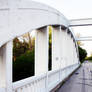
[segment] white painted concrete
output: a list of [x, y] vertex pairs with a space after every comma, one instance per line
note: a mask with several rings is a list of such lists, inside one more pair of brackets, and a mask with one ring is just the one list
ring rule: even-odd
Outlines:
[[76, 41], [92, 41], [92, 37], [88, 38], [90, 37], [79, 37], [81, 38], [76, 38]]
[[68, 50], [69, 50], [68, 47], [68, 36], [67, 38], [68, 34], [67, 36], [67, 30], [66, 32], [67, 28], [64, 33], [64, 38], [65, 36], [64, 40], [65, 38], [64, 45], [64, 59], [65, 67], [68, 66], [68, 53], [69, 55]]
[[61, 28], [60, 33], [60, 53], [61, 61], [60, 59], [61, 64], [60, 65], [61, 69], [65, 67], [65, 61], [64, 57], [65, 49], [65, 37], [64, 39], [65, 34], [64, 36], [65, 30], [62, 30]]
[[60, 48], [60, 41], [61, 43], [60, 38], [61, 34], [60, 36], [60, 31], [61, 27], [59, 26], [51, 28], [53, 29], [52, 32], [52, 70], [56, 70], [60, 68], [60, 60], [61, 62], [60, 57], [60, 50], [61, 46]]
[[71, 46], [70, 39], [70, 35], [71, 34], [67, 33], [67, 28], [66, 31], [66, 55], [65, 53], [66, 57], [66, 66], [69, 66], [71, 63]]
[[36, 32], [35, 46], [35, 75], [39, 75], [43, 73], [46, 73], [48, 70], [48, 38], [49, 40], [48, 35], [48, 27], [43, 27], [45, 28], [38, 29]]
[[6, 88], [6, 92], [12, 92], [12, 42], [8, 42], [8, 43], [4, 45], [4, 46], [0, 48], [0, 88]]
[[73, 60], [74, 56], [73, 53], [74, 55], [73, 51], [74, 47], [73, 49], [73, 38], [71, 38], [71, 58], [72, 62], [71, 60], [72, 64], [74, 64], [74, 58]]
[[28, 0], [0, 0], [0, 47], [8, 41], [15, 38], [17, 36], [19, 36], [25, 33], [33, 30], [34, 29], [41, 28], [39, 27], [50, 25], [65, 25], [67, 27], [69, 26], [69, 22], [61, 13], [54, 9], [46, 5], [32, 1]]
[[[78, 64], [74, 64], [74, 65], [69, 66], [63, 69], [59, 69], [54, 71], [48, 71], [48, 74], [46, 74], [46, 73], [39, 76], [34, 76], [29, 78], [23, 79], [25, 80], [18, 81], [14, 83], [13, 84], [13, 92], [44, 92], [49, 92], [55, 87], [72, 72], [79, 66]], [[47, 90], [47, 84], [48, 86], [48, 91]], [[66, 76], [62, 76], [63, 75], [64, 75]], [[65, 73], [66, 71], [67, 73]], [[66, 75], [64, 74], [68, 74]], [[61, 77], [60, 76], [61, 74]]]
[[70, 27], [83, 26], [92, 26], [92, 18], [85, 18], [83, 19], [74, 19], [70, 20]]

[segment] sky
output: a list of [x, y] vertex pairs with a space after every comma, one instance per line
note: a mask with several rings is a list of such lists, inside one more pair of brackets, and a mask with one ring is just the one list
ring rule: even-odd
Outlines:
[[[56, 9], [62, 13], [66, 18], [70, 20], [70, 19], [74, 19], [87, 18], [92, 18], [92, 0], [33, 0], [35, 1], [43, 3], [48, 5]], [[79, 27], [73, 28], [74, 30], [75, 35], [76, 33], [80, 33], [80, 36], [84, 37], [85, 36], [91, 36], [92, 34], [92, 26], [88, 26], [90, 27]], [[85, 41], [81, 43], [85, 44], [82, 46], [82, 47], [87, 50], [88, 54], [89, 57], [90, 53], [92, 53], [92, 41]]]

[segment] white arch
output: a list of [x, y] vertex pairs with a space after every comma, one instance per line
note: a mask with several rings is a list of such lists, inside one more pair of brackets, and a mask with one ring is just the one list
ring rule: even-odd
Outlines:
[[51, 25], [63, 25], [67, 27], [69, 26], [69, 22], [68, 21], [61, 13], [54, 9], [46, 5], [32, 1], [27, 1], [21, 0], [23, 1], [15, 0], [1, 0], [0, 3], [1, 3], [0, 8], [0, 47], [8, 41], [12, 40], [13, 39], [17, 36], [19, 36], [25, 33], [34, 29], [36, 29], [44, 26]]

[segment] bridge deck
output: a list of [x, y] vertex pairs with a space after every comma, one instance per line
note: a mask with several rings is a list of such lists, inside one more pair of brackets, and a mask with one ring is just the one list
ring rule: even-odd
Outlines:
[[92, 92], [92, 63], [85, 61], [85, 62], [80, 69], [77, 70], [70, 78], [57, 92]]

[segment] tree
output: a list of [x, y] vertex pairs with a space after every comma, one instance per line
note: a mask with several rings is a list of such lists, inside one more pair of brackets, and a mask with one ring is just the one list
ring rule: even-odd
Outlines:
[[26, 40], [28, 43], [30, 51], [31, 49], [32, 51], [32, 49], [34, 46], [34, 42], [33, 42], [35, 38], [31, 36], [30, 32], [27, 33], [23, 35], [22, 36], [23, 40]]
[[[81, 63], [83, 63], [83, 62], [85, 59], [87, 55], [87, 51], [80, 46], [83, 46], [83, 43], [81, 41], [77, 41], [79, 52], [79, 58]], [[77, 38], [80, 38], [80, 34], [78, 32], [76, 35]]]
[[91, 51], [90, 56], [86, 57], [86, 60], [88, 60], [92, 61], [92, 53]]
[[21, 41], [17, 38], [16, 37], [13, 41], [13, 61], [17, 60], [16, 59], [17, 56], [18, 58], [21, 54], [25, 53], [28, 49], [28, 44], [24, 39], [23, 42]]
[[79, 53], [79, 58], [81, 63], [83, 63], [83, 62], [85, 59], [87, 55], [87, 54], [86, 50], [82, 48], [79, 46], [78, 45]]
[[34, 75], [34, 62], [35, 64], [34, 59], [34, 55], [35, 55], [34, 51], [35, 37], [30, 37], [30, 34], [28, 33], [26, 34], [25, 34], [22, 36], [14, 39], [13, 42], [13, 81], [17, 81], [23, 79]]
[[[78, 46], [83, 46], [83, 43], [81, 41], [77, 41]], [[80, 38], [80, 34], [78, 32], [76, 35], [77, 38]]]

